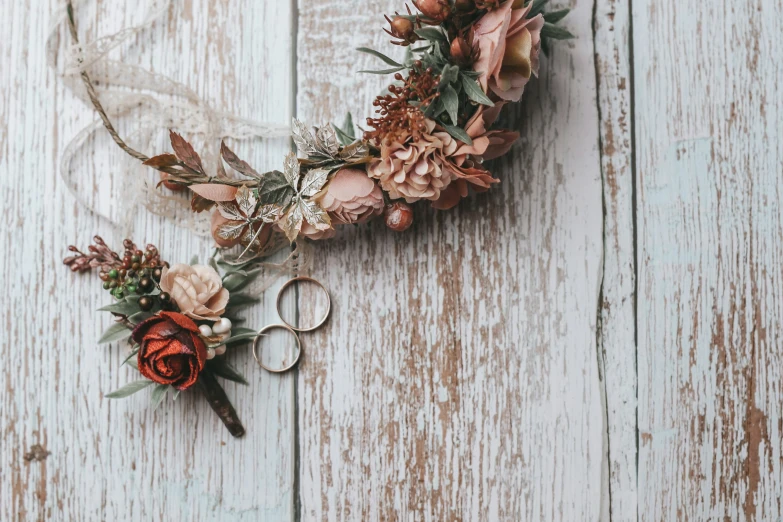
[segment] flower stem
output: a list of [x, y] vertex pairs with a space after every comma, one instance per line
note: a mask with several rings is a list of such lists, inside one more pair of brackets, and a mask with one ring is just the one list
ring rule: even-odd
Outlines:
[[200, 373], [197, 383], [200, 389], [212, 408], [227, 428], [231, 435], [238, 438], [244, 436], [245, 430], [234, 408], [230, 402], [225, 392], [211, 372], [206, 369]]

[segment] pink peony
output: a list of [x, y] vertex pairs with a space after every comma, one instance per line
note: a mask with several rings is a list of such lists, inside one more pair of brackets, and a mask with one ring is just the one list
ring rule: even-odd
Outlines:
[[318, 240], [327, 239], [331, 238], [335, 236], [336, 232], [335, 228], [329, 228], [324, 230], [320, 230], [311, 225], [306, 221], [307, 220], [303, 221], [301, 229], [299, 233], [300, 237], [305, 237], [312, 240]]
[[515, 0], [508, 0], [498, 8], [485, 14], [474, 26], [474, 44], [479, 50], [479, 56], [473, 67], [475, 71], [480, 72], [479, 82], [486, 93], [492, 92], [503, 100], [519, 101], [525, 86], [532, 74], [538, 75], [540, 46], [541, 42], [540, 33], [544, 23], [543, 15], [539, 14], [530, 19], [526, 18], [534, 2], [529, 2], [527, 7], [514, 8]]
[[329, 213], [334, 224], [344, 224], [363, 223], [383, 212], [384, 204], [382, 191], [373, 180], [369, 178], [364, 170], [353, 168], [343, 168], [336, 173], [327, 186], [325, 192], [320, 199], [321, 207]]

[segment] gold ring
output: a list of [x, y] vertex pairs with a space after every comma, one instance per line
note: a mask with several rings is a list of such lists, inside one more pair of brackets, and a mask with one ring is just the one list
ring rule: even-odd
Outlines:
[[[296, 331], [288, 326], [281, 324], [273, 324], [263, 327], [258, 333], [254, 339], [253, 344], [253, 355], [259, 365], [264, 369], [272, 373], [282, 373], [287, 371], [297, 364], [300, 358], [302, 350], [300, 339]], [[292, 362], [289, 365], [279, 369], [270, 368], [263, 364], [259, 356], [258, 349], [259, 340], [266, 332], [276, 328], [285, 329], [291, 333], [296, 340], [297, 346], [297, 351], [296, 356]]]
[[[312, 278], [303, 276], [299, 276], [291, 279], [284, 284], [277, 293], [276, 308], [279, 316], [285, 325], [297, 332], [308, 332], [317, 329], [325, 323], [330, 313], [331, 305], [331, 299], [329, 293], [323, 284]], [[323, 291], [327, 298], [327, 308], [323, 317], [315, 326], [307, 327], [308, 328], [294, 326], [290, 324], [284, 319], [280, 309], [281, 300], [284, 290], [293, 283], [301, 281], [311, 282], [319, 286]]]

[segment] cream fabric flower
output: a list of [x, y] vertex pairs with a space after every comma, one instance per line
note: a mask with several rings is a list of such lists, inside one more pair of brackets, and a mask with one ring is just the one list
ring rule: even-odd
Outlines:
[[169, 268], [163, 268], [160, 283], [161, 290], [168, 293], [179, 308], [181, 313], [197, 320], [217, 320], [224, 312], [229, 299], [229, 293], [222, 285], [222, 281], [219, 275], [212, 267], [200, 265], [175, 264]]

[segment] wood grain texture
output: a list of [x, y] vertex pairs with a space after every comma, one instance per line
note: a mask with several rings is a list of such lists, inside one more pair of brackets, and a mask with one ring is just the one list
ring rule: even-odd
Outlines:
[[[300, 496], [302, 520], [597, 520], [601, 509], [602, 405], [596, 361], [596, 324], [602, 248], [601, 186], [594, 61], [591, 30], [592, 3], [575, 1], [567, 26], [579, 35], [578, 45], [560, 44], [544, 62], [541, 77], [507, 123], [523, 135], [511, 154], [494, 165], [502, 187], [464, 201], [454, 211], [438, 212], [418, 206], [414, 228], [397, 236], [378, 223], [352, 230], [319, 247], [320, 265], [314, 274], [333, 291], [335, 306], [329, 329], [307, 337], [307, 356], [299, 371]], [[363, 30], [381, 24], [379, 13], [400, 9], [399, 2], [336, 2], [305, 0], [299, 6], [298, 115], [315, 124], [340, 118], [348, 110], [367, 117], [372, 98], [383, 86], [377, 78], [353, 74], [373, 63], [352, 49], [361, 46], [388, 49], [383, 33]], [[305, 293], [300, 301], [306, 316], [309, 296]]]
[[694, 520], [775, 521], [783, 517], [783, 444], [782, 336], [781, 237], [781, 152], [780, 141], [783, 71], [780, 61], [783, 45], [779, 30], [783, 14], [781, 2], [740, 1], [724, 2], [634, 0], [633, 8], [637, 167], [639, 302], [638, 316], [639, 430], [639, 520]]
[[601, 293], [599, 338], [601, 358], [599, 362], [603, 384], [607, 430], [606, 434], [607, 476], [604, 504], [608, 512], [602, 513], [602, 520], [633, 521], [637, 520], [637, 487], [636, 466], [637, 454], [636, 321], [634, 243], [634, 215], [633, 154], [631, 101], [632, 97], [630, 31], [630, 4], [623, 0], [598, 0], [595, 5], [594, 20], [594, 36], [597, 73], [604, 211], [604, 254]]
[[[0, 520], [285, 520], [294, 517], [294, 378], [273, 377], [258, 370], [246, 352], [229, 357], [248, 378], [250, 387], [224, 383], [249, 434], [242, 441], [232, 439], [202, 397], [187, 393], [151, 412], [147, 391], [121, 401], [106, 400], [103, 395], [138, 377], [132, 369], [119, 366], [125, 355], [120, 346], [97, 346], [96, 339], [110, 323], [109, 315], [93, 311], [109, 301], [96, 279], [71, 274], [60, 262], [69, 243], [86, 245], [97, 232], [113, 244], [121, 244], [122, 234], [78, 205], [58, 177], [58, 162], [65, 143], [96, 117], [91, 109], [78, 102], [46, 66], [43, 48], [55, 2], [2, 2], [9, 30], [0, 47], [0, 181], [4, 221], [0, 272], [6, 295], [0, 397], [3, 436], [0, 458]], [[175, 2], [167, 20], [159, 23], [119, 50], [116, 56], [172, 76], [191, 87], [217, 108], [239, 113], [254, 119], [285, 123], [291, 114], [292, 48], [290, 38], [269, 38], [276, 30], [290, 35], [292, 17], [289, 4], [212, 1]], [[193, 254], [209, 255], [211, 243], [139, 209], [132, 232], [136, 239], [156, 243], [167, 259], [187, 262]], [[76, 12], [81, 35], [87, 40], [142, 21], [147, 4], [110, 1], [88, 2]], [[113, 175], [122, 156], [104, 136], [97, 138], [83, 159], [83, 177], [98, 190], [120, 191], [122, 182]], [[254, 154], [247, 144], [236, 144], [236, 151], [261, 168], [277, 164], [288, 147], [288, 140], [254, 143]], [[269, 299], [265, 306], [247, 311], [248, 325], [270, 322]], [[24, 455], [37, 443], [51, 453], [45, 460], [25, 462]], [[65, 48], [68, 33], [63, 29], [60, 45]], [[168, 150], [161, 132], [160, 150]]]

